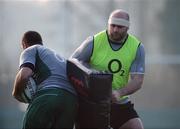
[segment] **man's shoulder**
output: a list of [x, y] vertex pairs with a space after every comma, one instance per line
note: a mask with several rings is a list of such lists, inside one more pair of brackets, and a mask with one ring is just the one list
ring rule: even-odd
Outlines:
[[92, 41], [93, 40], [93, 36], [90, 36], [86, 38], [86, 41]]
[[85, 47], [93, 43], [94, 39], [94, 37], [92, 36], [90, 36], [86, 38], [82, 44], [84, 47]]

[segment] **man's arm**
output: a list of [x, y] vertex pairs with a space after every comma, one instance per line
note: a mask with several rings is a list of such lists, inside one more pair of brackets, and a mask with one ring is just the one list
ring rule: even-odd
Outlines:
[[79, 46], [71, 56], [70, 58], [72, 59], [73, 58], [78, 59], [76, 60], [81, 61], [85, 63], [89, 63], [92, 53], [93, 49], [93, 37], [88, 37], [80, 46], [80, 48]]
[[141, 44], [138, 48], [136, 55], [136, 57], [133, 63], [132, 64], [130, 72], [131, 72], [130, 75], [131, 79], [126, 86], [118, 90], [113, 91], [112, 95], [112, 99], [113, 101], [117, 101], [120, 96], [130, 95], [134, 93], [140, 89], [143, 83], [145, 70], [145, 55], [144, 46]]
[[119, 90], [117, 90], [113, 91], [113, 100], [117, 101], [116, 100], [116, 99], [118, 100], [120, 96], [122, 96], [129, 95], [134, 93], [140, 89], [143, 83], [144, 75], [145, 74], [135, 74], [131, 75], [131, 81], [124, 87]]
[[27, 83], [28, 80], [30, 76], [32, 76], [33, 71], [29, 68], [27, 67], [22, 67], [17, 74], [14, 81], [14, 85], [13, 89], [12, 94], [16, 99], [22, 102], [23, 102], [22, 98], [20, 97], [22, 92], [24, 88]]

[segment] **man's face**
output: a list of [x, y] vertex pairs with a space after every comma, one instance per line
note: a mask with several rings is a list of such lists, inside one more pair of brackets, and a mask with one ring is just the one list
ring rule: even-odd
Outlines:
[[128, 27], [118, 25], [112, 24], [108, 24], [108, 34], [110, 39], [114, 41], [120, 41], [127, 35]]

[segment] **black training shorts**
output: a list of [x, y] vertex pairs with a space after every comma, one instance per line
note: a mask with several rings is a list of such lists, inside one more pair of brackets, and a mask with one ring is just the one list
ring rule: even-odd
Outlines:
[[139, 117], [137, 113], [134, 108], [134, 104], [133, 104], [130, 102], [129, 102], [125, 104], [111, 104], [111, 115], [110, 120], [111, 124], [110, 124], [113, 129], [119, 129], [119, 127], [120, 127], [129, 120], [134, 118], [138, 118]]

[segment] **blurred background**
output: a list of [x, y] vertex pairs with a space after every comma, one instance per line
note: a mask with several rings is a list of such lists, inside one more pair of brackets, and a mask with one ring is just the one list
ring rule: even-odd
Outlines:
[[142, 89], [133, 95], [131, 100], [135, 103], [135, 107], [139, 113], [146, 129], [180, 129], [180, 101], [179, 97], [180, 87], [179, 83], [180, 77], [180, 13], [180, 0], [25, 0], [0, 0], [0, 129], [17, 129], [21, 128], [24, 112], [27, 106], [16, 101], [11, 95], [14, 78], [18, 69], [19, 57], [21, 50], [20, 44], [23, 33], [28, 30], [34, 30], [39, 32], [42, 36], [45, 45], [55, 50], [64, 57], [68, 58], [72, 53], [88, 36], [93, 35], [107, 27], [107, 21], [110, 13], [115, 9], [122, 8], [129, 12], [131, 24], [129, 32], [137, 36], [141, 40], [145, 47], [146, 53], [146, 69], [145, 80]]

